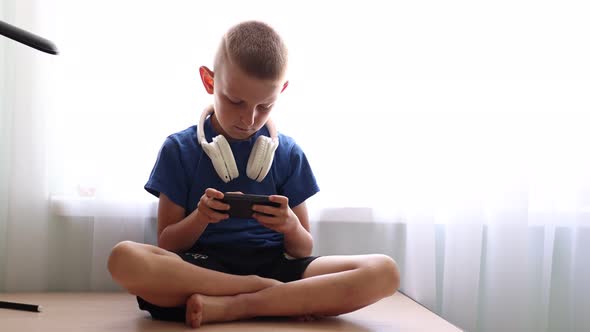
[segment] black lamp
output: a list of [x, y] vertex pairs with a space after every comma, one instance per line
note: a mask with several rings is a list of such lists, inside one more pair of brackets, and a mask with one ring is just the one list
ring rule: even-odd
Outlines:
[[50, 41], [46, 39], [14, 26], [4, 22], [0, 20], [0, 34], [4, 36], [31, 47], [36, 49], [47, 53], [56, 55], [58, 52], [57, 47]]

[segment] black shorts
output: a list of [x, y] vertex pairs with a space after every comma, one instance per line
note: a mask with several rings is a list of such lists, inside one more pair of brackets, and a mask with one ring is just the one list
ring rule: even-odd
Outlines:
[[[187, 252], [180, 255], [183, 260], [189, 263], [208, 269], [230, 274], [239, 275], [257, 275], [261, 277], [275, 279], [284, 282], [289, 282], [301, 279], [304, 272], [309, 264], [318, 257], [313, 256], [295, 259], [287, 258], [284, 253], [282, 248], [242, 248], [238, 249], [234, 248], [208, 248], [194, 248]], [[157, 306], [146, 301], [140, 297], [137, 297], [138, 304], [140, 309], [148, 311], [154, 319], [173, 321], [185, 321], [186, 306], [172, 307], [163, 307]]]

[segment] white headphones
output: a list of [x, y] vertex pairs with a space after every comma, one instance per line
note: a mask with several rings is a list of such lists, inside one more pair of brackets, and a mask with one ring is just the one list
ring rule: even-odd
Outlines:
[[[204, 123], [209, 114], [214, 113], [213, 105], [210, 105], [204, 109], [199, 121], [198, 130], [198, 140], [205, 153], [209, 156], [216, 171], [220, 178], [226, 183], [238, 177], [239, 173], [236, 164], [230, 145], [223, 135], [219, 135], [213, 138], [212, 142], [207, 142], [204, 131]], [[266, 124], [271, 137], [260, 135], [257, 139], [253, 147], [248, 160], [246, 172], [248, 177], [259, 182], [263, 180], [270, 170], [274, 157], [274, 153], [279, 145], [279, 141], [276, 129], [270, 118]]]

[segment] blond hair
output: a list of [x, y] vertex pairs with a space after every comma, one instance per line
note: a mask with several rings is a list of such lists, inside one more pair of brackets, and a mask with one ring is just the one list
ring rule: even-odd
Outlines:
[[282, 77], [286, 71], [288, 56], [288, 52], [285, 44], [282, 39], [274, 29], [265, 23], [257, 21], [246, 21], [238, 24], [229, 29], [223, 37], [215, 58], [214, 67], [214, 72], [222, 68], [225, 61], [236, 64], [247, 74], [260, 79], [278, 79]]

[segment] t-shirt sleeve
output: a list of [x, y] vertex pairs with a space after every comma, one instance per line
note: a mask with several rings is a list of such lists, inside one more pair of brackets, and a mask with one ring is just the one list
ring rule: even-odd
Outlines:
[[289, 162], [290, 170], [288, 178], [280, 189], [278, 193], [289, 198], [289, 207], [295, 207], [302, 203], [310, 197], [319, 192], [319, 187], [306, 156], [300, 147], [295, 143], [291, 149]]
[[159, 152], [158, 157], [148, 180], [144, 188], [150, 193], [159, 198], [160, 193], [164, 193], [171, 200], [178, 205], [187, 209], [186, 205], [188, 189], [186, 178], [186, 173], [181, 160], [179, 144], [169, 137], [164, 143]]

